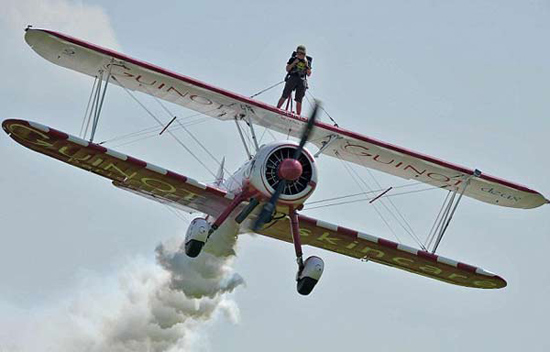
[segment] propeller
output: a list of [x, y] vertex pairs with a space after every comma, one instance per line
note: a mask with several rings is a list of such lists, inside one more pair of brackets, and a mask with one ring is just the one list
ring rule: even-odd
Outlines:
[[256, 231], [263, 227], [264, 224], [269, 221], [275, 209], [276, 204], [282, 193], [286, 185], [287, 181], [292, 181], [298, 179], [302, 173], [302, 166], [299, 159], [303, 151], [304, 146], [308, 139], [314, 126], [318, 111], [319, 103], [316, 99], [315, 104], [311, 115], [302, 133], [300, 142], [292, 158], [287, 158], [281, 161], [278, 167], [278, 175], [281, 179], [279, 182], [275, 191], [268, 202], [264, 206], [253, 226], [253, 230]]

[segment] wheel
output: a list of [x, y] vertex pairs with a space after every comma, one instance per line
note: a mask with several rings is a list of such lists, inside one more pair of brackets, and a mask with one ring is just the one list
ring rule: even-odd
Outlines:
[[318, 282], [324, 270], [324, 263], [322, 259], [315, 256], [311, 256], [304, 262], [304, 266], [299, 272], [297, 276], [297, 290], [299, 294], [304, 295], [309, 295], [315, 286]]
[[309, 295], [317, 283], [318, 281], [312, 278], [308, 277], [304, 277], [297, 280], [297, 290], [299, 294], [304, 295]]
[[200, 253], [202, 249], [205, 244], [205, 242], [200, 241], [192, 239], [185, 243], [185, 252], [189, 257], [193, 258], [197, 257]]

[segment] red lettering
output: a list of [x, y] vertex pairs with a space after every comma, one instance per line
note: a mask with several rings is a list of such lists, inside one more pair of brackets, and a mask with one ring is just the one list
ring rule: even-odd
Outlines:
[[190, 95], [190, 99], [195, 102], [200, 104], [207, 105], [212, 105], [213, 103], [212, 101], [207, 98], [201, 96], [195, 95]]
[[377, 155], [372, 159], [376, 161], [384, 164], [388, 164], [388, 165], [393, 163], [394, 161], [394, 159], [393, 159], [389, 162], [380, 161], [377, 159], [381, 156], [379, 155]]
[[183, 98], [188, 95], [188, 92], [187, 92], [184, 94], [183, 94], [177, 90], [177, 89], [172, 86], [171, 87], [167, 89], [167, 93], [168, 92], [174, 91], [175, 92]]
[[422, 172], [416, 169], [411, 165], [407, 165], [404, 169], [405, 171], [409, 169], [415, 170], [413, 171], [417, 173], [418, 174], [414, 176], [417, 177], [424, 174], [426, 171], [427, 170], [423, 170]]
[[[448, 177], [447, 176], [436, 173], [428, 173], [427, 176], [432, 179], [437, 181], [444, 182], [449, 182], [451, 179]], [[434, 177], [437, 176], [439, 177]]]
[[141, 84], [154, 85], [158, 82], [156, 80], [151, 83], [150, 83], [143, 82], [141, 81], [142, 75], [138, 75], [140, 76], [136, 76], [136, 81], [140, 83]]
[[371, 156], [373, 155], [366, 152], [366, 151], [370, 150], [369, 149], [363, 146], [357, 145], [348, 144], [344, 146], [345, 151], [351, 154], [361, 156]]

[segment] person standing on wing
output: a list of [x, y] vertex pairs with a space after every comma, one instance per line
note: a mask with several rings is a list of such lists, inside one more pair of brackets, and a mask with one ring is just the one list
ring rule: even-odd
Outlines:
[[287, 63], [286, 68], [287, 74], [285, 78], [285, 86], [282, 95], [277, 104], [277, 108], [280, 108], [283, 104], [290, 96], [292, 91], [296, 90], [295, 96], [296, 106], [296, 112], [299, 116], [301, 114], [302, 100], [308, 87], [307, 83], [307, 79], [311, 74], [311, 69], [312, 59], [310, 56], [306, 56], [306, 47], [300, 44]]

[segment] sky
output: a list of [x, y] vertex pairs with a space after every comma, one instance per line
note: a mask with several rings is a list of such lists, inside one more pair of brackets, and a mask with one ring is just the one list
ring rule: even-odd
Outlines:
[[[293, 246], [260, 236], [245, 235], [238, 239], [236, 259], [223, 264], [223, 272], [238, 280], [210, 302], [210, 310], [199, 320], [188, 319], [172, 336], [137, 334], [132, 345], [106, 343], [125, 332], [138, 331], [147, 313], [157, 283], [166, 281], [164, 261], [159, 263], [159, 249], [184, 236], [190, 216], [172, 213], [164, 206], [112, 187], [108, 181], [25, 149], [5, 135], [0, 135], [1, 184], [0, 216], [0, 351], [77, 350], [198, 351], [362, 350], [485, 351], [550, 350], [547, 334], [550, 282], [546, 261], [550, 247], [549, 206], [528, 210], [502, 208], [464, 198], [438, 253], [497, 273], [508, 281], [506, 289], [486, 291], [457, 287], [390, 268], [307, 247], [305, 255], [320, 255], [326, 263], [322, 280], [309, 297], [296, 294]], [[309, 91], [344, 128], [523, 184], [550, 196], [548, 151], [550, 72], [550, 1], [365, 1], [333, 2], [204, 1], [200, 2], [158, 1], [144, 5], [132, 1], [4, 0], [0, 24], [0, 62], [4, 84], [0, 88], [0, 118], [16, 117], [35, 121], [72, 134], [78, 135], [93, 79], [51, 64], [34, 53], [23, 40], [25, 25], [61, 31], [237, 93], [249, 96], [283, 79], [287, 58], [297, 44], [305, 44], [315, 63]], [[106, 146], [202, 181], [212, 181], [209, 173], [169, 137], [163, 136], [127, 144], [112, 142]], [[106, 140], [156, 124], [119, 87], [109, 87], [97, 139]], [[396, 241], [372, 207], [366, 202], [304, 211], [304, 214]], [[228, 169], [236, 170], [246, 159], [233, 123], [207, 119], [190, 128], [215, 155], [226, 157]], [[394, 198], [397, 206], [421, 238], [425, 237], [446, 194], [435, 191]], [[319, 157], [319, 184], [311, 201], [358, 192], [357, 187], [335, 159]], [[404, 180], [375, 173], [379, 182], [388, 187], [406, 184]], [[280, 95], [280, 86], [257, 97], [273, 105]], [[216, 167], [187, 136], [180, 134], [183, 140], [214, 169]], [[159, 117], [163, 112], [150, 98], [138, 96]], [[143, 335], [168, 339], [165, 345], [143, 340]], [[170, 105], [182, 117], [191, 111]], [[368, 172], [356, 166], [357, 173], [368, 180]], [[400, 236], [404, 244], [415, 245], [405, 234]]]

